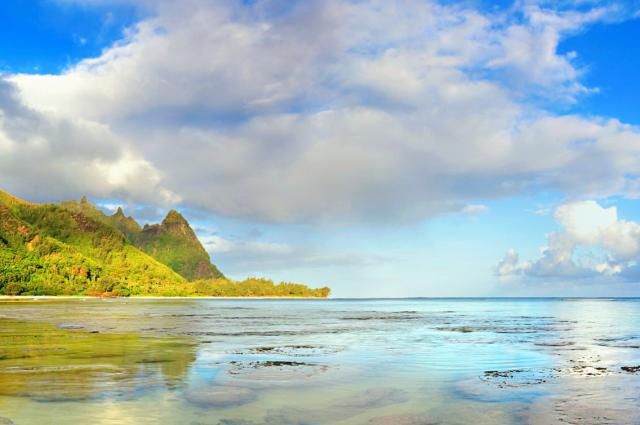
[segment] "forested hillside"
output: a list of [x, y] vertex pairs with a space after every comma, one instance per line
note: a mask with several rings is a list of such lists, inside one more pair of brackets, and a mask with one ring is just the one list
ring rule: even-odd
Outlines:
[[269, 280], [249, 278], [241, 282], [234, 282], [224, 277], [210, 259], [186, 220], [177, 211], [170, 211], [161, 224], [142, 227], [131, 217], [127, 217], [121, 209], [111, 216], [106, 215], [83, 198], [80, 202], [69, 201], [59, 204], [32, 204], [0, 190], [0, 295], [89, 295], [112, 296], [150, 295], [173, 296], [296, 296], [327, 297], [329, 292], [328, 288], [312, 289], [303, 285], [287, 283], [275, 284]]

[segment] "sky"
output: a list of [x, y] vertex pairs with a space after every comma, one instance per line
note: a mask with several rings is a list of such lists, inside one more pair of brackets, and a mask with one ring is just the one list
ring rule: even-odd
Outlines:
[[473, 296], [640, 296], [640, 83], [640, 1], [563, 0], [470, 1], [388, 0], [24, 0], [0, 3], [0, 188], [32, 201], [53, 202], [86, 196], [108, 213], [120, 205], [142, 223], [159, 221], [170, 208], [184, 213], [218, 267], [232, 278], [258, 276], [332, 287], [334, 297]]

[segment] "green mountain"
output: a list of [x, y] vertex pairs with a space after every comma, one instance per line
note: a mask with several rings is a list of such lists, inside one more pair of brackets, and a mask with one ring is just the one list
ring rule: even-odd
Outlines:
[[186, 283], [185, 279], [165, 265], [154, 259], [128, 243], [122, 232], [105, 223], [79, 211], [74, 211], [63, 206], [47, 204], [31, 204], [0, 191], [0, 288], [6, 294], [27, 292], [36, 295], [50, 294], [54, 295], [86, 293], [112, 293], [120, 295], [138, 295], [161, 292], [164, 286]]
[[210, 257], [191, 228], [186, 219], [176, 211], [171, 210], [161, 224], [146, 225], [142, 229], [133, 217], [125, 215], [121, 207], [111, 216], [106, 215], [83, 198], [80, 202], [74, 201], [65, 201], [60, 205], [64, 208], [75, 213], [79, 213], [118, 230], [124, 235], [128, 242], [152, 257], [169, 267], [187, 280], [206, 279], [215, 279], [224, 277], [217, 267], [211, 263]]
[[140, 226], [132, 217], [127, 217], [120, 208], [110, 216], [97, 209], [84, 198], [80, 201], [67, 201], [58, 205], [29, 203], [0, 190], [0, 294], [57, 295], [159, 295], [194, 296], [201, 295], [224, 296], [300, 296], [327, 297], [329, 288], [311, 289], [304, 285], [287, 283], [275, 284], [269, 280], [249, 278], [241, 282], [230, 281], [211, 263], [210, 258], [186, 220], [177, 211], [170, 211], [161, 224]]
[[209, 256], [184, 217], [175, 210], [171, 210], [161, 224], [145, 225], [141, 232], [136, 235], [133, 242], [138, 248], [167, 265], [181, 275], [189, 280], [204, 279], [215, 279], [224, 277], [217, 267], [211, 263]]
[[117, 210], [113, 215], [108, 217], [109, 223], [120, 230], [130, 241], [134, 241], [140, 233], [142, 229], [133, 217], [129, 216], [125, 216], [124, 211], [119, 206]]
[[122, 232], [130, 242], [141, 230], [140, 225], [131, 217], [126, 217], [121, 207], [118, 207], [116, 213], [110, 216], [106, 215], [101, 211], [87, 201], [86, 197], [83, 197], [80, 202], [74, 200], [62, 202], [61, 206], [66, 209], [76, 213], [81, 213], [97, 221], [116, 228]]

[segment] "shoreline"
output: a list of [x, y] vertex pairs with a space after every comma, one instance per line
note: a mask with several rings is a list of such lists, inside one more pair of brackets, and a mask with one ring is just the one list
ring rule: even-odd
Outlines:
[[7, 295], [0, 295], [0, 301], [41, 300], [109, 300], [113, 299], [122, 300], [132, 299], [141, 300], [228, 300], [242, 299], [247, 300], [255, 299], [276, 300], [326, 300], [330, 298], [311, 297], [277, 296], [250, 296], [228, 297], [206, 296], [193, 296], [189, 297], [173, 296], [141, 296], [119, 297], [102, 297], [98, 296], [72, 295], [61, 296], [49, 295], [34, 296], [30, 295], [19, 295], [15, 296]]

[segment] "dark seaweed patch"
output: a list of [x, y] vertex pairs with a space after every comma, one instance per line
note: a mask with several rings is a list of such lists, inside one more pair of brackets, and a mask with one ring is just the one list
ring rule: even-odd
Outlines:
[[282, 355], [296, 357], [305, 357], [335, 353], [342, 350], [344, 348], [337, 347], [310, 345], [285, 345], [283, 346], [264, 346], [254, 347], [239, 351], [234, 352], [234, 354], [243, 355]]
[[543, 371], [537, 371], [525, 369], [512, 369], [508, 370], [500, 371], [495, 370], [485, 371], [482, 377], [483, 381], [494, 383], [500, 388], [511, 387], [518, 387], [542, 384], [546, 382], [552, 376], [547, 372], [546, 376]]
[[380, 321], [397, 321], [414, 320], [422, 318], [417, 311], [401, 311], [399, 312], [389, 312], [391, 313], [373, 312], [369, 313], [360, 315], [354, 315], [341, 317], [341, 320], [352, 321], [369, 321], [373, 320]]
[[623, 371], [629, 373], [635, 374], [640, 373], [640, 366], [622, 366], [621, 369]]
[[640, 348], [640, 337], [636, 336], [621, 336], [623, 337], [599, 338], [595, 340], [597, 345], [609, 347], [622, 348], [627, 348], [636, 349]]
[[458, 327], [437, 327], [436, 330], [443, 331], [455, 332], [464, 333], [471, 333], [476, 331], [477, 329], [472, 328], [468, 326], [460, 326]]
[[353, 329], [345, 328], [331, 328], [323, 329], [317, 328], [319, 329], [295, 330], [284, 330], [262, 331], [251, 331], [229, 332], [213, 332], [207, 331], [197, 332], [199, 331], [191, 332], [185, 333], [190, 336], [222, 336], [226, 337], [233, 336], [303, 336], [321, 334], [339, 334], [351, 332]]
[[537, 346], [552, 347], [567, 347], [575, 345], [575, 342], [571, 341], [538, 341], [540, 342], [536, 342], [533, 344]]
[[269, 360], [265, 361], [257, 361], [247, 362], [233, 361], [229, 362], [230, 367], [226, 370], [229, 375], [241, 376], [261, 380], [295, 380], [300, 378], [313, 376], [319, 373], [325, 372], [329, 367], [324, 364], [308, 362], [304, 362], [277, 360]]

